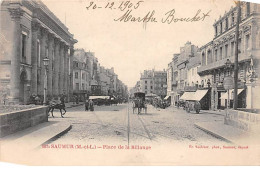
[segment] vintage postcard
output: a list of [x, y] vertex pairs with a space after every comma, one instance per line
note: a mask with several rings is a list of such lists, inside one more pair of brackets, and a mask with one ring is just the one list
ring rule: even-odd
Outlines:
[[105, 166], [109, 165], [134, 166], [171, 165], [175, 166], [192, 165], [260, 165], [260, 96], [259, 70], [260, 48], [260, 3], [255, 1], [215, 0], [44, 0], [1, 0], [0, 23], [0, 161], [10, 163], [26, 165], [59, 165], [66, 166], [70, 165]]

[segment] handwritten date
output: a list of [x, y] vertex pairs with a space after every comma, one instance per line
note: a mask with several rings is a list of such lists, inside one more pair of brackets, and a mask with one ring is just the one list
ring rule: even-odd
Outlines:
[[116, 4], [116, 2], [108, 2], [104, 5], [99, 6], [98, 4], [92, 1], [91, 1], [87, 7], [85, 8], [88, 10], [101, 8], [108, 9], [112, 9], [110, 10], [116, 9], [120, 9], [118, 10], [123, 11], [127, 9], [138, 9], [140, 6], [144, 1], [139, 1], [135, 3], [133, 3], [130, 1], [123, 1], [119, 4]]

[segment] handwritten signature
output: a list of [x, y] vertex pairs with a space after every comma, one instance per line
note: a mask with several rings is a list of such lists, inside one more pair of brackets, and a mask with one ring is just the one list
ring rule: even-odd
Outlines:
[[[211, 16], [208, 14], [212, 11], [210, 10], [206, 13], [201, 12], [201, 9], [198, 9], [194, 16], [189, 17], [179, 18], [175, 16], [175, 9], [173, 9], [165, 13], [165, 16], [161, 18], [161, 23], [165, 23], [169, 24], [179, 22], [193, 22], [204, 21], [207, 17]], [[127, 10], [123, 15], [116, 19], [114, 19], [114, 21], [119, 22], [142, 22], [143, 24], [143, 26], [146, 30], [147, 24], [148, 22], [152, 23], [156, 23], [158, 22], [156, 17], [155, 14], [155, 10], [150, 11], [143, 17], [137, 16], [133, 16], [132, 14], [132, 10]]]

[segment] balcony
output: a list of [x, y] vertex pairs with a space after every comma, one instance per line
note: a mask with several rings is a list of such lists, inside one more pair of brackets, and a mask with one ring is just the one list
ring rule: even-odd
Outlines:
[[198, 87], [196, 86], [185, 86], [184, 89], [184, 91], [196, 91]]
[[[231, 62], [234, 63], [234, 57], [235, 56], [231, 57], [224, 58], [221, 60], [213, 62], [207, 65], [204, 65], [198, 68], [198, 72], [199, 74], [216, 69], [223, 68], [225, 65], [227, 59], [230, 59]], [[239, 54], [238, 59], [239, 62], [244, 62], [242, 61], [250, 60], [250, 57], [251, 53], [254, 57], [255, 55], [251, 52], [248, 51], [249, 52]]]

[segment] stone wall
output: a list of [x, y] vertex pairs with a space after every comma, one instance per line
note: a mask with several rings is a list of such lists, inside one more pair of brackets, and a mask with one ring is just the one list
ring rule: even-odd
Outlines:
[[47, 109], [49, 109], [45, 106], [42, 106], [40, 107], [28, 109], [12, 112], [0, 114], [0, 137], [4, 137], [5, 136], [25, 129], [39, 124], [48, 121], [48, 114]]
[[224, 124], [233, 126], [234, 127], [241, 129], [245, 131], [256, 132], [256, 131], [260, 131], [260, 114], [255, 113], [251, 113], [242, 111], [234, 110], [226, 110], [226, 115], [224, 119]]

